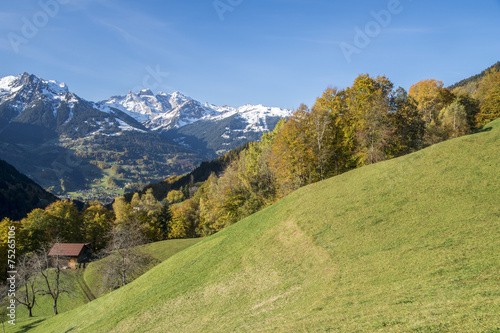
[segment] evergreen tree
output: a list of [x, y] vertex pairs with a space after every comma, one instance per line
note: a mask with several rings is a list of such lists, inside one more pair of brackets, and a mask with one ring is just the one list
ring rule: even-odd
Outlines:
[[162, 236], [162, 240], [168, 239], [168, 235], [170, 231], [172, 219], [172, 213], [169, 202], [165, 201], [160, 212], [158, 214], [156, 218], [156, 223], [160, 231]]

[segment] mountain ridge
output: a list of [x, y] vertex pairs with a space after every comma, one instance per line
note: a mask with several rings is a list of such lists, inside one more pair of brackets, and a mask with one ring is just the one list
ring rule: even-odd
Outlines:
[[500, 70], [500, 61], [496, 62], [496, 63], [484, 70], [480, 73], [464, 79], [449, 86], [448, 89], [452, 90], [458, 88], [464, 87], [471, 84], [477, 84], [486, 74], [489, 71], [496, 68], [498, 70]]
[[287, 118], [292, 115], [292, 111], [275, 107], [268, 107], [261, 104], [257, 105], [246, 104], [237, 108], [226, 106], [216, 106], [207, 102], [202, 103], [191, 98], [177, 91], [171, 94], [159, 92], [155, 95], [150, 89], [145, 89], [135, 93], [130, 90], [126, 96], [113, 96], [107, 100], [96, 103], [97, 106], [103, 109], [110, 108], [120, 109], [141, 122], [150, 129], [163, 132], [172, 129], [177, 129], [193, 123], [197, 121], [215, 121], [238, 115], [247, 121], [247, 125], [243, 132], [253, 131], [258, 132], [268, 131], [270, 128], [259, 126], [259, 120], [263, 119], [267, 116]]
[[217, 106], [212, 104], [199, 102], [177, 91], [170, 94], [162, 92], [155, 94], [149, 89], [143, 89], [136, 93], [130, 91], [125, 95], [115, 95], [106, 100], [97, 102], [88, 101], [79, 97], [70, 91], [67, 85], [53, 80], [44, 80], [32, 74], [24, 73], [17, 76], [8, 76], [0, 79], [0, 117], [9, 122], [16, 121], [24, 121], [33, 123], [33, 117], [25, 116], [21, 117], [26, 108], [40, 100], [46, 108], [51, 109], [55, 119], [48, 119], [47, 115], [42, 115], [36, 124], [43, 124], [54, 130], [56, 124], [61, 125], [70, 124], [74, 115], [73, 110], [76, 104], [81, 103], [93, 109], [125, 122], [129, 127], [122, 124], [116, 126], [123, 130], [133, 130], [142, 131], [146, 128], [155, 132], [166, 132], [171, 129], [178, 129], [198, 121], [208, 121], [215, 122], [231, 117], [236, 116], [243, 120], [245, 127], [237, 130], [244, 133], [250, 131], [260, 133], [271, 130], [267, 125], [266, 118], [271, 117], [287, 118], [291, 116], [292, 111], [275, 107], [268, 107], [261, 104], [255, 105], [248, 104], [235, 108], [228, 106]]

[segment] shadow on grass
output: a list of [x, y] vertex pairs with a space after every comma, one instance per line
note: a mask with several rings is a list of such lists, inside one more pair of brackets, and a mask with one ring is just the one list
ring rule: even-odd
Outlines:
[[28, 324], [21, 326], [18, 332], [22, 332], [22, 333], [26, 332], [30, 332], [29, 331], [37, 326], [42, 322], [46, 320], [44, 319], [40, 319], [33, 321]]
[[485, 132], [488, 132], [492, 130], [492, 127], [485, 127], [487, 128], [481, 127], [483, 128], [478, 129], [472, 133], [470, 134], [477, 134]]

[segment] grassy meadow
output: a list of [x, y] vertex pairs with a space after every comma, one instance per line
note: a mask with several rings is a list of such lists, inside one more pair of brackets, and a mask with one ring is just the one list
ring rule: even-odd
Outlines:
[[[63, 313], [72, 309], [76, 308], [89, 302], [100, 296], [100, 289], [102, 282], [102, 271], [106, 262], [106, 258], [89, 263], [85, 270], [64, 270], [62, 274], [61, 283], [70, 293], [65, 293], [61, 295], [58, 301], [58, 309], [59, 313]], [[183, 239], [179, 240], [170, 240], [153, 243], [141, 246], [142, 251], [151, 255], [155, 259], [148, 268], [150, 268], [173, 255], [200, 241], [202, 239]], [[33, 310], [34, 318], [29, 319], [26, 307], [19, 305], [16, 312], [17, 318], [20, 323], [20, 327], [24, 327], [23, 322], [29, 323], [42, 321], [47, 317], [53, 316], [52, 303], [52, 298], [48, 296], [37, 295], [36, 304]], [[18, 331], [23, 332], [23, 328]]]
[[358, 169], [296, 191], [274, 205], [170, 257], [127, 286], [61, 315], [19, 322], [14, 332], [252, 332], [500, 332], [500, 119], [487, 126], [479, 133], [444, 142], [410, 155]]

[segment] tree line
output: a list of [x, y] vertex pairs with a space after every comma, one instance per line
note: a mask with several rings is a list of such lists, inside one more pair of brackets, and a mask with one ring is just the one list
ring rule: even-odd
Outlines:
[[194, 237], [210, 235], [270, 205], [300, 187], [337, 175], [355, 168], [408, 154], [442, 141], [471, 133], [500, 116], [500, 72], [494, 67], [471, 89], [469, 84], [466, 89], [460, 87], [453, 90], [445, 88], [442, 82], [434, 79], [421, 81], [413, 85], [408, 92], [401, 88], [395, 89], [393, 83], [385, 76], [371, 77], [365, 74], [358, 76], [350, 87], [343, 89], [327, 88], [311, 108], [301, 105], [290, 119], [281, 121], [272, 132], [264, 134], [259, 142], [251, 143], [235, 157], [222, 174], [212, 174], [196, 193], [180, 204], [172, 207], [172, 217], [168, 236], [173, 238]]
[[[14, 226], [16, 231], [17, 286], [15, 302], [27, 308], [30, 318], [38, 296], [48, 295], [52, 298], [54, 315], [58, 314], [58, 301], [63, 293], [72, 293], [71, 284], [67, 283], [70, 278], [64, 269], [65, 259], [63, 255], [48, 256], [50, 249], [58, 243], [89, 243], [98, 258], [105, 258], [105, 264], [101, 273], [102, 284], [100, 293], [105, 293], [125, 285], [143, 273], [146, 269], [157, 262], [154, 258], [140, 250], [138, 246], [148, 242], [167, 239], [166, 227], [170, 218], [169, 202], [162, 204], [157, 201], [150, 191], [141, 197], [137, 194], [131, 204], [120, 201], [115, 202], [118, 219], [113, 211], [109, 210], [97, 201], [89, 203], [80, 212], [72, 201], [56, 201], [44, 209], [35, 209], [19, 222], [5, 217], [0, 223], [0, 254], [6, 258], [8, 249], [7, 231]], [[7, 270], [7, 260], [1, 262], [3, 276]], [[8, 293], [2, 293], [2, 304]], [[0, 289], [4, 289], [5, 285], [1, 284]]]

